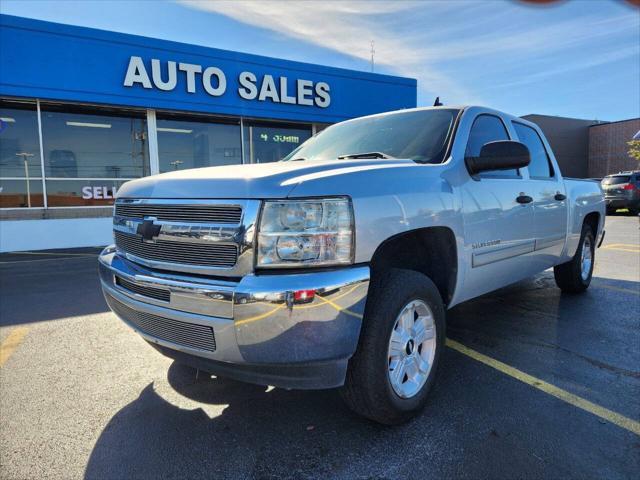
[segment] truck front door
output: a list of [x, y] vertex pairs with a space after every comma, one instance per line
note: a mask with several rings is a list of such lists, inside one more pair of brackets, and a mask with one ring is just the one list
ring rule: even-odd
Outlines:
[[[534, 217], [533, 202], [522, 201], [530, 193], [526, 192], [527, 182], [518, 170], [484, 172], [472, 178], [461, 187], [464, 228], [465, 249], [469, 267], [465, 276], [464, 287], [465, 297], [470, 298], [496, 289], [524, 278], [532, 273], [530, 253], [534, 252]], [[474, 120], [470, 130], [464, 157], [478, 156], [483, 145], [493, 141], [510, 139], [506, 125], [500, 117], [491, 114], [481, 113]]]

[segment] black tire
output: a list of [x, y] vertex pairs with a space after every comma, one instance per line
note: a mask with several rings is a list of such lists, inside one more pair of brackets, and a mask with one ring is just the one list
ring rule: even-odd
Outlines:
[[[554, 267], [554, 275], [557, 286], [565, 293], [580, 293], [584, 291], [589, 287], [592, 277], [595, 260], [595, 239], [593, 231], [589, 225], [583, 224], [579, 246], [572, 260], [563, 264]], [[591, 254], [591, 266], [587, 277], [583, 279], [582, 272], [582, 252], [585, 247], [585, 243], [590, 244]]]
[[640, 214], [640, 209], [636, 207], [637, 208], [629, 208], [628, 211], [631, 216], [638, 216], [639, 212]]
[[606, 208], [606, 214], [607, 216], [614, 215], [616, 213], [616, 209], [610, 208]]
[[[415, 271], [395, 269], [380, 273], [379, 278], [373, 278], [368, 297], [359, 343], [355, 354], [350, 361], [345, 383], [341, 391], [341, 395], [348, 406], [356, 413], [379, 423], [390, 425], [402, 423], [417, 415], [425, 405], [428, 393], [432, 387], [438, 366], [440, 354], [445, 345], [445, 313], [444, 306], [437, 287], [428, 277]], [[388, 345], [391, 333], [395, 326], [397, 317], [404, 307], [414, 300], [422, 300], [430, 308], [436, 328], [435, 353], [430, 371], [422, 388], [411, 398], [401, 398], [394, 390], [389, 379]]]

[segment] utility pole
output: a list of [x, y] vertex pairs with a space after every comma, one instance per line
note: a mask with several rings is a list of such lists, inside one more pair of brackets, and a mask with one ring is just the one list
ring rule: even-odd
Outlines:
[[374, 40], [371, 40], [371, 72], [374, 72], [374, 59], [375, 51], [374, 47], [375, 43]]
[[27, 152], [20, 152], [15, 155], [23, 159], [26, 183], [26, 187], [27, 199], [28, 207], [31, 208], [32, 204], [31, 205], [30, 188], [30, 181], [28, 163], [28, 158], [32, 157], [35, 155]]

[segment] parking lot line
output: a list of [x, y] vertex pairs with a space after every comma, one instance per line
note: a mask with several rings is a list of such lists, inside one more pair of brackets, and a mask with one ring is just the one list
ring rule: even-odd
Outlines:
[[26, 335], [29, 329], [28, 327], [17, 327], [12, 330], [4, 341], [0, 345], [0, 367], [2, 367], [9, 358], [20, 344]]
[[578, 396], [537, 378], [523, 372], [517, 369], [465, 346], [454, 340], [448, 339], [446, 341], [447, 346], [469, 357], [501, 372], [563, 401], [597, 416], [605, 420], [640, 436], [640, 422], [633, 420], [622, 415], [600, 406]]
[[602, 247], [600, 248], [608, 250], [626, 251], [636, 253], [640, 253], [640, 245], [632, 244], [610, 244]]

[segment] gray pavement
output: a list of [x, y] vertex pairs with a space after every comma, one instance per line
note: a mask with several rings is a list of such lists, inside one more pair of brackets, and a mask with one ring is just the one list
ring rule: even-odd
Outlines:
[[[564, 402], [449, 348], [445, 352], [439, 377], [424, 414], [408, 424], [393, 428], [381, 427], [352, 415], [342, 404], [336, 391], [304, 392], [265, 388], [212, 378], [164, 358], [109, 313], [101, 296], [97, 279], [96, 250], [88, 249], [48, 254], [0, 254], [0, 337], [4, 356], [0, 370], [0, 479], [58, 478], [466, 478], [634, 478], [640, 470], [640, 437], [595, 415]], [[640, 418], [640, 239], [638, 218], [608, 216], [606, 241], [598, 253], [593, 285], [583, 296], [560, 295], [549, 272], [456, 307], [448, 314], [448, 337], [475, 350], [637, 422]]]

